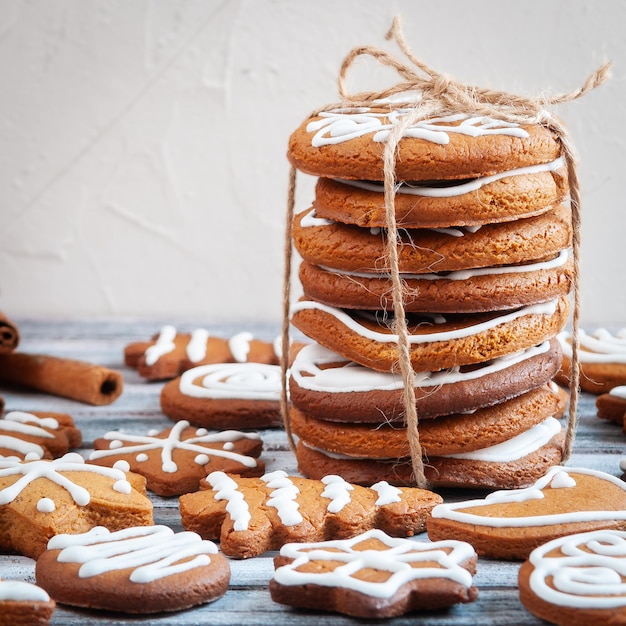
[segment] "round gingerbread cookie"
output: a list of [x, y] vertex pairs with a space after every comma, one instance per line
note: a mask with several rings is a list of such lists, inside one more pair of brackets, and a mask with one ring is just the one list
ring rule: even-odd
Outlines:
[[112, 533], [99, 526], [86, 533], [57, 535], [48, 542], [47, 550], [38, 557], [35, 572], [37, 583], [60, 603], [87, 608], [137, 614], [142, 614], [181, 610], [218, 599], [226, 592], [230, 579], [230, 565], [213, 543], [192, 532], [175, 533], [168, 527], [159, 525], [146, 527], [133, 527]]
[[490, 558], [515, 559], [526, 559], [532, 550], [552, 539], [581, 532], [605, 529], [623, 529], [626, 525], [626, 484], [614, 476], [598, 471], [585, 468], [555, 466], [549, 468], [532, 484], [523, 489], [514, 491], [497, 491], [482, 499], [438, 505], [427, 522], [428, 536], [433, 540], [449, 539], [462, 537], [473, 545], [479, 554]]
[[[330, 421], [341, 421], [359, 423], [379, 423], [382, 417], [386, 422], [403, 422], [404, 414], [402, 377], [398, 374], [378, 372], [343, 358], [318, 344], [312, 344], [302, 349], [290, 368], [289, 382], [290, 402], [306, 415]], [[518, 352], [471, 366], [455, 367], [437, 372], [415, 372], [416, 409], [420, 420], [455, 413], [471, 411], [507, 400], [548, 383], [554, 376], [559, 367], [561, 356], [559, 343], [554, 339]]]
[[[400, 228], [431, 228], [455, 226], [473, 226], [512, 220], [539, 214], [562, 202], [567, 195], [567, 181], [564, 160], [560, 158], [548, 163], [520, 168], [478, 178], [442, 181], [416, 181], [402, 182], [397, 186], [394, 200], [396, 223]], [[381, 182], [325, 178], [319, 178], [315, 190], [314, 208], [319, 217], [368, 228], [387, 226], [387, 219], [383, 186]]]
[[[549, 418], [533, 428], [501, 444], [480, 450], [455, 455], [424, 458], [425, 476], [431, 487], [493, 489], [515, 489], [529, 486], [555, 464], [560, 463], [562, 459], [564, 438], [559, 422], [553, 418]], [[304, 475], [314, 479], [329, 473], [340, 475], [349, 482], [360, 484], [382, 479], [396, 485], [410, 485], [415, 483], [411, 461], [408, 457], [383, 459], [357, 458], [308, 446], [299, 440], [296, 451], [299, 471]]]
[[[525, 264], [463, 270], [446, 273], [416, 274], [399, 274], [403, 287], [403, 301], [405, 312], [471, 313], [511, 309], [552, 299], [569, 293], [573, 283], [573, 262], [569, 260], [567, 251], [563, 251], [560, 255], [547, 261]], [[298, 272], [305, 297], [334, 307], [373, 310], [392, 309], [393, 287], [391, 276], [383, 273], [343, 271], [316, 266], [303, 261]]]
[[[609, 392], [613, 387], [626, 385], [626, 329], [621, 329], [614, 333], [606, 329], [600, 328], [590, 334], [581, 328], [578, 333], [579, 341], [578, 357], [580, 372], [580, 386], [582, 390], [596, 395]], [[565, 386], [569, 386], [572, 358], [572, 334], [568, 331], [564, 331], [557, 336], [563, 348], [563, 358], [562, 367], [556, 378], [559, 383]]]
[[[557, 334], [565, 325], [569, 308], [568, 300], [563, 297], [557, 300], [505, 312], [461, 315], [408, 315], [408, 326], [411, 363], [415, 371], [431, 371], [483, 362], [539, 344]], [[393, 316], [389, 313], [377, 315], [361, 311], [342, 310], [309, 300], [303, 300], [292, 306], [292, 324], [316, 342], [348, 359], [378, 371], [396, 371], [398, 358], [398, 335], [393, 332]]]
[[608, 392], [600, 394], [596, 399], [597, 417], [608, 420], [624, 427], [626, 412], [626, 385], [614, 387]]
[[[397, 149], [396, 178], [402, 181], [430, 181], [444, 179], [464, 179], [488, 176], [518, 168], [553, 162], [560, 156], [560, 146], [552, 132], [541, 125], [520, 125], [484, 117], [474, 117], [461, 113], [414, 122], [406, 128]], [[413, 111], [410, 107], [392, 104], [376, 108], [344, 108], [322, 112], [303, 121], [289, 138], [288, 157], [291, 164], [299, 170], [316, 176], [362, 180], [384, 180], [383, 157], [385, 142], [391, 129]]]
[[624, 584], [624, 573], [626, 566], [626, 532], [613, 530], [602, 530], [570, 535], [550, 541], [534, 549], [520, 568], [518, 577], [521, 602], [530, 613], [550, 623], [562, 626], [599, 626], [626, 623], [626, 588]]
[[1, 613], [0, 622], [8, 626], [48, 626], [57, 604], [44, 589], [31, 583], [19, 580], [8, 580], [0, 579], [0, 609]]
[[160, 395], [161, 408], [166, 415], [175, 421], [186, 420], [194, 425], [212, 429], [252, 429], [282, 426], [282, 419], [280, 411], [281, 377], [280, 366], [276, 365], [256, 363], [223, 363], [205, 365], [189, 369], [179, 377], [165, 384]]
[[[500, 444], [528, 430], [554, 414], [557, 408], [557, 395], [546, 385], [539, 388], [498, 404], [471, 412], [446, 416], [427, 420], [419, 424], [419, 440], [425, 458], [473, 451]], [[376, 424], [360, 424], [329, 421], [308, 416], [292, 406], [290, 412], [291, 427], [294, 434], [306, 444], [312, 447], [319, 447], [327, 451], [354, 457], [365, 457], [377, 459], [386, 459], [390, 457], [408, 457], [411, 453], [406, 428], [388, 424], [384, 422]]]
[[[480, 227], [454, 227], [443, 229], [404, 229], [399, 231], [398, 268], [401, 273], [434, 273], [519, 264], [553, 259], [569, 246], [571, 241], [571, 210], [563, 204], [543, 214], [509, 223], [491, 224]], [[313, 265], [349, 272], [389, 273], [385, 229], [368, 229], [316, 217], [314, 209], [308, 209], [295, 216], [293, 226], [294, 245], [302, 258]]]

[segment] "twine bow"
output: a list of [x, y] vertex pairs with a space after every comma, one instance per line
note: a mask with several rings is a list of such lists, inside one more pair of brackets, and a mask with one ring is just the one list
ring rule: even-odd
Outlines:
[[[570, 375], [570, 399], [563, 462], [569, 458], [575, 433], [580, 371], [578, 362], [580, 303], [579, 275], [580, 241], [580, 190], [575, 152], [566, 129], [559, 119], [551, 114], [549, 107], [578, 99], [606, 81], [612, 64], [608, 62], [590, 76], [580, 88], [568, 93], [533, 98], [462, 84], [434, 70], [414, 56], [404, 40], [399, 18], [395, 17], [385, 39], [395, 41], [411, 64], [406, 64], [384, 50], [370, 46], [356, 47], [345, 58], [338, 74], [338, 90], [341, 101], [313, 111], [312, 117], [322, 112], [344, 107], [378, 107], [393, 106], [393, 96], [397, 94], [414, 94], [410, 102], [402, 101], [403, 110], [411, 110], [391, 130], [385, 144], [383, 156], [384, 174], [384, 193], [387, 228], [387, 252], [391, 274], [395, 331], [398, 336], [398, 362], [403, 379], [403, 397], [413, 472], [416, 484], [421, 487], [427, 486], [419, 437], [414, 385], [414, 373], [410, 358], [410, 345], [403, 300], [403, 286], [398, 263], [398, 235], [395, 212], [395, 195], [396, 191], [395, 166], [397, 147], [407, 128], [421, 120], [461, 112], [519, 124], [541, 124], [551, 130], [559, 143], [567, 167], [573, 230], [572, 245], [574, 261], [572, 336], [572, 363]], [[356, 59], [362, 56], [369, 56], [386, 66], [393, 68], [403, 80], [386, 90], [349, 94], [346, 88], [346, 77]], [[286, 386], [289, 316], [292, 223], [295, 198], [296, 170], [292, 167], [289, 182], [283, 315], [283, 384], [282, 409], [286, 430], [292, 445]]]

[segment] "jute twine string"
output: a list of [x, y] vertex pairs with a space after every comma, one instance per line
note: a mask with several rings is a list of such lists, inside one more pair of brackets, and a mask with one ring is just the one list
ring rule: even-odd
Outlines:
[[[348, 107], [393, 108], [393, 102], [379, 102], [398, 93], [415, 92], [415, 101], [408, 103], [402, 100], [402, 109], [410, 111], [390, 131], [384, 147], [384, 196], [387, 226], [387, 254], [392, 283], [395, 332], [398, 336], [398, 361], [404, 384], [404, 404], [414, 477], [418, 486], [427, 487], [419, 438], [414, 386], [414, 374], [410, 358], [410, 343], [403, 300], [404, 290], [398, 263], [398, 234], [395, 211], [395, 195], [397, 187], [395, 176], [395, 159], [398, 145], [406, 129], [420, 120], [462, 112], [518, 124], [541, 124], [553, 132], [559, 144], [567, 167], [573, 230], [572, 249], [574, 260], [572, 335], [572, 360], [570, 376], [570, 399], [563, 462], [570, 457], [575, 434], [580, 372], [578, 354], [579, 346], [580, 294], [579, 284], [581, 204], [576, 154], [566, 128], [547, 108], [578, 99], [608, 80], [611, 63], [607, 63], [589, 77], [580, 88], [568, 93], [531, 98], [500, 91], [464, 85], [434, 70], [415, 57], [404, 40], [399, 18], [395, 17], [385, 39], [394, 39], [411, 64], [406, 64], [384, 50], [369, 46], [355, 48], [344, 59], [338, 77], [338, 90], [341, 101], [315, 110], [311, 117], [325, 111]], [[288, 365], [286, 353], [289, 343], [289, 313], [291, 270], [291, 232], [295, 200], [296, 170], [291, 168], [287, 212], [286, 256], [283, 297], [283, 382], [282, 405], [283, 417], [290, 444], [295, 448], [290, 426], [286, 378]], [[347, 74], [358, 57], [366, 55], [395, 70], [404, 80], [383, 91], [349, 94], [345, 86]]]

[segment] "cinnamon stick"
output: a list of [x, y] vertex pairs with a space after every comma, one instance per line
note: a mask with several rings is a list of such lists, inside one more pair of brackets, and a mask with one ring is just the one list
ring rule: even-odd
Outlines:
[[12, 322], [0, 311], [0, 353], [4, 353], [12, 351], [17, 347], [20, 338], [19, 331], [16, 325]]
[[103, 405], [112, 403], [123, 391], [123, 379], [121, 373], [102, 366], [78, 360], [46, 355], [11, 352], [0, 355], [0, 382], [7, 382], [23, 386], [54, 395], [64, 397], [94, 405]]

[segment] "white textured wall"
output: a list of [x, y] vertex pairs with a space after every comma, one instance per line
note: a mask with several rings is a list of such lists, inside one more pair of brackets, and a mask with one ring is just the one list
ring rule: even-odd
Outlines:
[[[461, 81], [528, 94], [573, 90], [606, 59], [615, 61], [612, 81], [581, 101], [559, 107], [577, 144], [584, 197], [582, 315], [584, 325], [626, 323], [625, 237], [626, 45], [626, 2], [577, 0], [478, 0], [466, 1], [294, 0], [0, 0], [0, 308], [11, 316], [140, 314], [205, 317], [208, 321], [276, 321], [280, 318], [285, 205], [288, 165], [284, 156], [289, 133], [314, 107], [337, 100], [335, 77], [343, 57], [354, 45], [371, 44], [389, 48], [383, 38], [394, 14], [403, 15], [405, 35], [417, 57]], [[394, 77], [373, 67], [353, 73], [350, 85], [357, 91], [388, 84]], [[311, 181], [300, 176], [299, 204], [310, 199]]]

